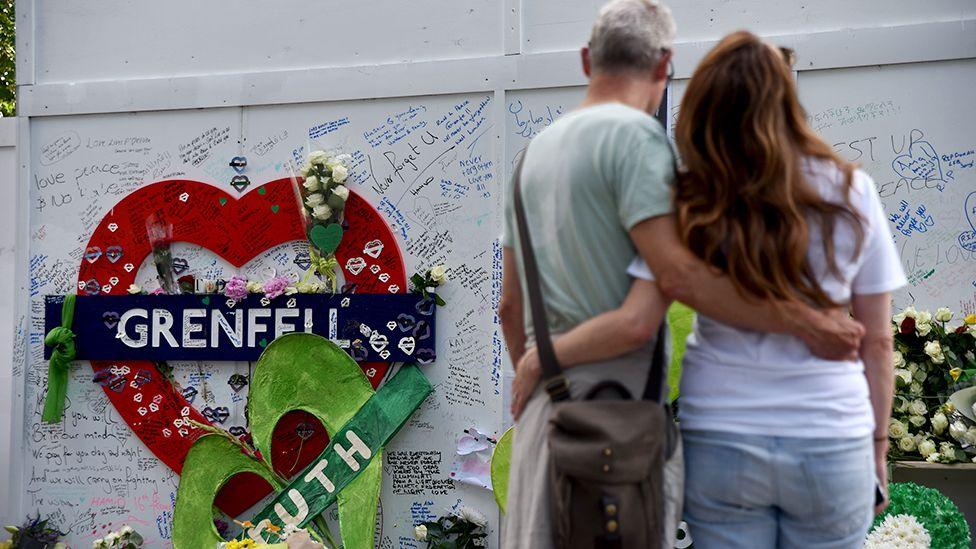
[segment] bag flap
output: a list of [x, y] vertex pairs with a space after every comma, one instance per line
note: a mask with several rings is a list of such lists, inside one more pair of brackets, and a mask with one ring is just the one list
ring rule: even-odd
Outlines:
[[649, 477], [655, 470], [659, 471], [663, 468], [665, 446], [667, 442], [665, 409], [659, 404], [649, 401], [600, 400], [563, 402], [556, 406], [550, 419], [549, 442], [552, 464], [556, 472], [584, 480], [609, 483], [625, 483], [638, 482]]

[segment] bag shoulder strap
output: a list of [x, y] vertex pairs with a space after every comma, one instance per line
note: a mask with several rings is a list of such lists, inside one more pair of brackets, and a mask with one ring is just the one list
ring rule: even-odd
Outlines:
[[[516, 167], [513, 179], [513, 206], [519, 238], [524, 273], [536, 343], [546, 391], [553, 402], [567, 400], [570, 396], [568, 383], [556, 356], [550, 335], [544, 303], [541, 292], [541, 283], [521, 194], [521, 175], [527, 149]], [[662, 400], [664, 374], [664, 339], [666, 334], [665, 321], [663, 320], [657, 335], [652, 360], [651, 369], [642, 395], [642, 399], [657, 402]]]
[[513, 203], [520, 244], [523, 267], [537, 349], [546, 390], [553, 402], [567, 400], [570, 396], [568, 384], [564, 376], [553, 347], [548, 326], [544, 302], [541, 293], [541, 284], [521, 194], [521, 175], [526, 151], [516, 167], [513, 180]]

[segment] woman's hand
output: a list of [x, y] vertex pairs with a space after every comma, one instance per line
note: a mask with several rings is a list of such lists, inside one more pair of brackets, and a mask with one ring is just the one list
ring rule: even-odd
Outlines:
[[883, 502], [875, 506], [875, 516], [880, 515], [887, 507], [889, 503], [887, 473], [887, 457], [889, 441], [887, 437], [879, 439], [875, 439], [874, 443], [875, 461], [875, 471], [880, 486], [885, 498]]
[[513, 417], [518, 420], [523, 412], [528, 401], [534, 392], [540, 380], [541, 374], [541, 366], [536, 348], [533, 347], [526, 351], [520, 360], [515, 370], [516, 374], [512, 389], [512, 404], [511, 409]]

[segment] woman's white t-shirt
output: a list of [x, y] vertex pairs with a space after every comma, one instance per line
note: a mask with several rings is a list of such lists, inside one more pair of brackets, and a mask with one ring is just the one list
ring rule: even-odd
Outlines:
[[[875, 426], [862, 361], [829, 361], [815, 357], [799, 339], [788, 335], [760, 333], [731, 327], [699, 314], [692, 334], [688, 338], [681, 382], [680, 417], [682, 428], [775, 436], [815, 438], [851, 438], [869, 435]], [[871, 178], [858, 169], [854, 175], [850, 198], [853, 208], [861, 216], [864, 238], [860, 254], [856, 256], [856, 232], [846, 220], [836, 222], [833, 239], [835, 260], [841, 276], [831, 273], [825, 258], [820, 231], [811, 226], [808, 259], [823, 289], [837, 303], [848, 303], [852, 295], [866, 295], [890, 292], [907, 283], [882, 206]], [[842, 204], [844, 188], [842, 172], [831, 161], [811, 161], [805, 163], [806, 180], [828, 201]], [[654, 279], [646, 264], [638, 257], [628, 270], [635, 278]]]

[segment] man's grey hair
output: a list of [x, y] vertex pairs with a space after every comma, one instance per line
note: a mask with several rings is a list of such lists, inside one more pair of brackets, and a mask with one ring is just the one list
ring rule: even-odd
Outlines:
[[648, 71], [656, 68], [662, 56], [662, 50], [671, 48], [676, 34], [676, 26], [670, 9], [662, 3], [655, 0], [613, 0], [602, 7], [592, 30], [589, 46], [591, 67], [597, 72]]

